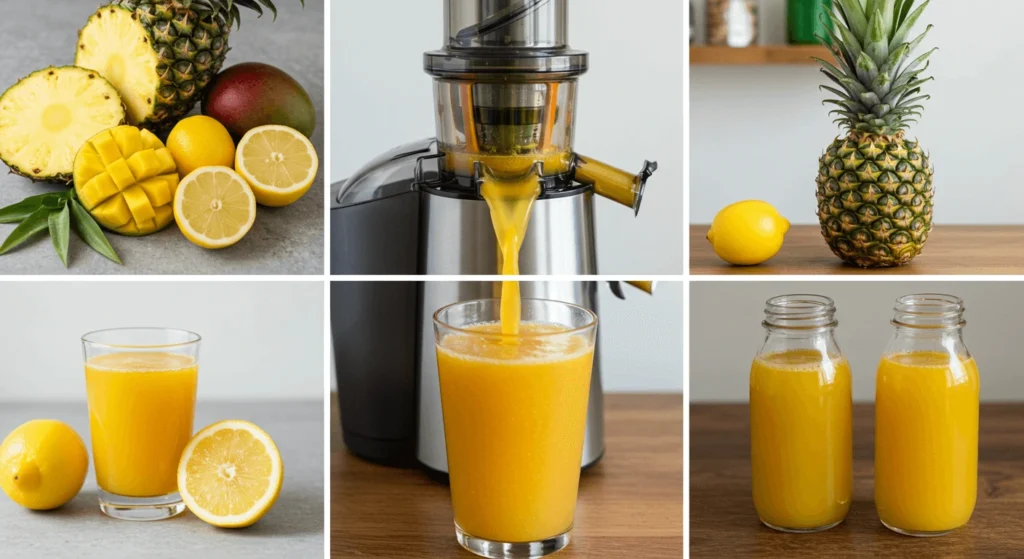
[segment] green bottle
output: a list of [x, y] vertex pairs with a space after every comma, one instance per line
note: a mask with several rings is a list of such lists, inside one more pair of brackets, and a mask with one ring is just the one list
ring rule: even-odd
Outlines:
[[829, 21], [825, 13], [832, 9], [832, 0], [787, 0], [788, 16], [788, 27], [789, 43], [799, 45], [820, 44], [815, 35], [823, 37], [831, 45], [831, 40], [826, 31], [825, 25]]

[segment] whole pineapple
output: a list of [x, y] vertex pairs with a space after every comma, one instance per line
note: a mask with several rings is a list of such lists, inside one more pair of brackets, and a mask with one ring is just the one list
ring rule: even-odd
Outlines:
[[129, 121], [134, 125], [164, 132], [191, 111], [222, 67], [228, 52], [231, 27], [240, 21], [239, 6], [253, 10], [262, 15], [264, 6], [276, 16], [276, 8], [271, 0], [115, 0], [97, 11], [79, 33], [75, 65], [97, 71], [115, 86], [128, 109]]
[[821, 86], [838, 97], [825, 102], [838, 106], [830, 114], [838, 115], [837, 122], [848, 131], [847, 136], [836, 139], [821, 158], [817, 183], [818, 214], [823, 236], [834, 253], [848, 263], [863, 267], [889, 267], [907, 264], [920, 253], [932, 228], [933, 190], [933, 170], [928, 156], [917, 142], [904, 138], [907, 125], [922, 114], [920, 102], [930, 97], [920, 94], [922, 84], [932, 79], [920, 76], [928, 68], [927, 59], [935, 49], [911, 60], [911, 54], [932, 27], [910, 42], [906, 37], [931, 0], [927, 0], [914, 10], [915, 0], [834, 0], [834, 11], [828, 15], [833, 24], [831, 49], [838, 65], [819, 59], [824, 74], [839, 87]]

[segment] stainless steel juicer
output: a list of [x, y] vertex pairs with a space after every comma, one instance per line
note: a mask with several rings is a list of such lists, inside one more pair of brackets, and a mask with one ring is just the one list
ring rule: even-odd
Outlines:
[[[588, 53], [568, 47], [568, 0], [444, 0], [445, 47], [424, 54], [424, 69], [434, 77], [436, 136], [400, 146], [374, 159], [347, 180], [334, 186], [331, 216], [331, 272], [337, 275], [493, 275], [499, 273], [501, 259], [487, 205], [478, 192], [484, 172], [505, 176], [535, 174], [541, 187], [518, 258], [523, 275], [597, 275], [594, 193], [639, 211], [646, 182], [658, 165], [647, 161], [635, 175], [574, 152], [574, 129], [578, 78], [588, 69]], [[350, 449], [361, 456], [386, 463], [408, 464], [411, 451], [422, 465], [441, 474], [447, 471], [431, 320], [434, 310], [464, 299], [498, 296], [493, 283], [332, 283], [332, 316], [345, 440]], [[603, 452], [603, 412], [599, 355], [595, 355], [583, 465], [594, 464]], [[597, 311], [596, 284], [522, 283], [523, 297], [555, 298]], [[494, 166], [508, 159], [526, 163], [513, 170]]]
[[484, 167], [504, 156], [531, 162], [521, 171], [535, 173], [542, 186], [520, 254], [520, 269], [523, 274], [597, 275], [593, 198], [595, 193], [639, 211], [646, 182], [658, 165], [646, 161], [638, 174], [622, 171], [574, 151], [574, 128], [578, 79], [588, 68], [588, 54], [567, 46], [568, 0], [445, 0], [445, 47], [424, 54], [424, 69], [434, 77], [436, 136], [407, 144], [382, 155], [333, 188], [331, 220], [331, 274], [476, 275], [498, 273], [500, 257], [487, 205], [477, 192]]

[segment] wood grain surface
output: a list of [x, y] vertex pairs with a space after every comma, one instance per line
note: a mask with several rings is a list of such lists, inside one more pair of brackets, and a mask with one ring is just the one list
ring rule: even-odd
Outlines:
[[855, 558], [863, 557], [906, 558], [1001, 558], [1024, 557], [1024, 404], [983, 404], [981, 412], [978, 501], [972, 518], [968, 525], [948, 535], [934, 538], [915, 538], [899, 535], [885, 528], [878, 519], [873, 502], [873, 449], [874, 409], [872, 405], [858, 404], [854, 406], [854, 482], [853, 503], [846, 521], [838, 527], [817, 534], [797, 535], [780, 533], [763, 526], [758, 519], [752, 503], [749, 449], [749, 413], [747, 405], [691, 404], [690, 411], [690, 545], [692, 558], [720, 557]]
[[743, 48], [735, 48], [722, 46], [692, 45], [690, 49], [690, 66], [703, 65], [726, 65], [730, 66], [743, 65], [747, 66], [756, 65], [817, 65], [816, 61], [811, 57], [830, 58], [830, 52], [826, 47], [814, 45], [759, 45]]
[[833, 275], [837, 274], [894, 275], [1011, 275], [1024, 274], [1024, 226], [935, 226], [921, 254], [907, 266], [884, 269], [863, 269], [847, 265], [833, 255], [821, 235], [820, 227], [813, 225], [795, 225], [787, 235], [782, 250], [772, 259], [762, 265], [747, 267], [731, 266], [717, 257], [706, 237], [709, 225], [692, 225], [690, 231], [690, 270], [692, 275]]
[[[605, 455], [599, 463], [582, 474], [572, 544], [554, 556], [563, 559], [585, 558], [678, 559], [683, 555], [682, 395], [605, 395]], [[424, 558], [435, 559], [475, 557], [461, 548], [455, 538], [449, 490], [420, 471], [389, 468], [366, 462], [349, 453], [340, 442], [336, 398], [332, 398], [331, 523], [331, 556], [337, 558]]]

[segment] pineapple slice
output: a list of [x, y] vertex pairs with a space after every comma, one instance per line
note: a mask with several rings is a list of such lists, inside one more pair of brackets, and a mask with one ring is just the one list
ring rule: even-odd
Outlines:
[[179, 179], [174, 161], [165, 145], [151, 132], [130, 126], [121, 126], [102, 132], [91, 138], [78, 153], [74, 168], [74, 178], [77, 195], [83, 205], [102, 226], [125, 235], [146, 235], [161, 230], [173, 221], [172, 203]]
[[160, 67], [168, 74], [176, 73], [172, 68], [162, 63], [154, 45], [153, 37], [137, 16], [134, 10], [111, 4], [99, 9], [80, 32], [75, 64], [80, 67], [93, 69], [110, 81], [120, 94], [127, 108], [128, 117], [131, 124], [140, 125], [156, 119], [155, 114], [160, 96], [161, 78]]
[[0, 96], [0, 157], [15, 173], [34, 180], [67, 183], [71, 181], [75, 159], [80, 147], [91, 137], [104, 130], [117, 126], [125, 121], [125, 110], [116, 90], [102, 77], [93, 71], [75, 67], [51, 67], [34, 73], [23, 79]]

